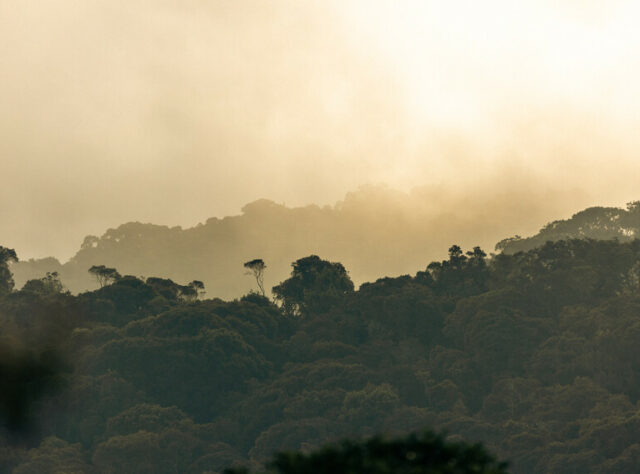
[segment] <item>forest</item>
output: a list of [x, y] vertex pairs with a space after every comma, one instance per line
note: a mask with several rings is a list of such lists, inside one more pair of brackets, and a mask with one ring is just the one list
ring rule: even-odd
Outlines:
[[478, 191], [470, 204], [468, 197], [449, 195], [440, 188], [418, 187], [407, 193], [380, 186], [366, 186], [349, 193], [334, 205], [293, 207], [263, 199], [246, 204], [239, 215], [212, 218], [188, 228], [137, 222], [129, 222], [107, 230], [101, 236], [89, 235], [78, 243], [77, 252], [67, 261], [62, 262], [53, 257], [34, 259], [23, 258], [11, 266], [17, 286], [21, 287], [28, 280], [42, 277], [47, 272], [57, 272], [67, 288], [74, 293], [99, 288], [87, 270], [93, 265], [103, 265], [117, 269], [120, 273], [139, 276], [159, 276], [177, 281], [201, 280], [208, 287], [209, 295], [227, 299], [238, 298], [253, 289], [252, 280], [244, 275], [242, 264], [259, 257], [269, 264], [264, 280], [267, 290], [287, 278], [292, 262], [306, 255], [317, 254], [328, 260], [340, 262], [349, 269], [351, 279], [358, 285], [381, 277], [416, 273], [427, 262], [441, 259], [453, 241], [466, 248], [480, 245], [488, 249], [519, 226], [524, 211], [533, 222], [545, 222], [547, 217], [535, 206], [493, 197], [491, 193]]
[[[51, 472], [149, 473], [260, 472], [276, 452], [298, 453], [275, 457], [275, 472], [299, 472], [285, 466], [310, 466], [324, 455], [342, 459], [387, 441], [429, 429], [442, 434], [411, 441], [448, 443], [460, 451], [478, 449], [488, 462], [486, 472], [503, 472], [506, 461], [510, 472], [635, 472], [640, 456], [640, 240], [581, 238], [550, 240], [525, 251], [503, 252], [489, 256], [479, 247], [465, 249], [453, 244], [445, 260], [425, 262], [416, 274], [382, 278], [356, 287], [345, 265], [312, 254], [293, 261], [289, 276], [273, 287], [269, 299], [258, 284], [270, 262], [257, 259], [248, 263], [255, 286], [241, 298], [224, 300], [207, 293], [208, 286], [190, 277], [178, 282], [161, 275], [147, 277], [131, 276], [105, 265], [85, 270], [99, 288], [73, 295], [55, 271], [27, 281], [18, 290], [10, 271], [19, 256], [11, 249], [0, 247], [0, 313], [3, 343], [0, 358], [0, 379], [5, 387], [0, 402], [4, 441], [0, 445], [0, 470], [17, 474]], [[346, 439], [361, 440], [363, 444], [334, 444]]]
[[453, 0], [0, 0], [0, 474], [640, 474], [640, 113], [640, 0]]

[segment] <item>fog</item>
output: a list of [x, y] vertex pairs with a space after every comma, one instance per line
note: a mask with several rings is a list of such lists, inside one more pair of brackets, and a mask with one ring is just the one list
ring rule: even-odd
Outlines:
[[493, 210], [509, 219], [514, 233], [533, 232], [546, 222], [591, 205], [620, 205], [637, 198], [640, 97], [637, 23], [640, 9], [634, 2], [531, 2], [253, 1], [100, 1], [46, 0], [31, 2], [6, 0], [0, 4], [0, 141], [1, 171], [0, 244], [16, 249], [20, 257], [71, 257], [87, 234], [102, 234], [106, 229], [132, 220], [190, 227], [213, 216], [238, 214], [244, 204], [262, 197], [289, 205], [333, 204], [361, 185], [383, 183], [405, 192], [415, 188], [439, 189], [438, 198], [427, 192], [434, 214], [486, 219]]

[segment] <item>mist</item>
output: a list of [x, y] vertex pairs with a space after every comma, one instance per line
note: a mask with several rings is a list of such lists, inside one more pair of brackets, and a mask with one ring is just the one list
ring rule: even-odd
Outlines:
[[[2, 167], [0, 240], [24, 258], [52, 255], [65, 260], [74, 254], [86, 234], [98, 234], [129, 220], [191, 227], [214, 216], [236, 215], [245, 204], [261, 197], [294, 207], [308, 204], [333, 205], [364, 184], [384, 184], [399, 191], [439, 189], [415, 206], [434, 206], [433, 215], [449, 214], [468, 221], [470, 232], [493, 214], [497, 222], [508, 202], [511, 231], [502, 236], [536, 230], [546, 222], [593, 204], [620, 205], [636, 198], [639, 94], [636, 86], [640, 65], [634, 54], [640, 42], [636, 29], [639, 8], [631, 2], [540, 2], [475, 4], [471, 2], [376, 2], [122, 1], [84, 2], [53, 0], [34, 3], [6, 0], [0, 7], [0, 152]], [[479, 234], [474, 240], [490, 240]]]
[[640, 87], [640, 3], [629, 0], [451, 0], [37, 0], [3, 0], [0, 9], [0, 472], [152, 473], [347, 472], [435, 472], [439, 469], [494, 473], [511, 472], [636, 472], [640, 453], [640, 239]]

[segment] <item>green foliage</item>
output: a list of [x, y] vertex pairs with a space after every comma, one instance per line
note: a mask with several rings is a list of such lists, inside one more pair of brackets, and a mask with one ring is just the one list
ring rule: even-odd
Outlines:
[[[509, 461], [513, 472], [634, 472], [638, 453], [640, 386], [640, 241], [619, 242], [582, 239], [551, 242], [529, 251], [488, 257], [478, 247], [467, 252], [453, 245], [446, 260], [431, 263], [415, 275], [380, 279], [355, 291], [344, 267], [312, 255], [294, 262], [292, 276], [273, 289], [279, 305], [255, 291], [235, 301], [184, 297], [185, 286], [200, 291], [197, 283], [182, 286], [169, 279], [125, 276], [102, 288], [76, 296], [44, 289], [52, 274], [0, 297], [0, 323], [6, 343], [20, 341], [15, 352], [0, 354], [0, 380], [21, 391], [28, 414], [40, 425], [27, 446], [11, 445], [0, 451], [0, 471], [35, 472], [47, 463], [74, 472], [220, 472], [225, 468], [249, 464], [254, 471], [277, 451], [287, 450], [267, 472], [321, 472], [331, 464], [335, 472], [423, 472], [412, 461], [437, 446], [442, 457], [429, 458], [453, 469], [461, 455], [478, 469], [450, 472], [501, 472], [502, 467], [480, 454], [488, 452], [461, 441], [482, 442], [486, 449]], [[393, 436], [427, 427], [452, 433], [446, 440], [431, 434], [406, 439]], [[347, 437], [356, 439], [382, 432], [389, 436], [370, 441], [320, 447]], [[36, 376], [57, 382], [30, 395]], [[36, 372], [55, 360], [50, 373]]]

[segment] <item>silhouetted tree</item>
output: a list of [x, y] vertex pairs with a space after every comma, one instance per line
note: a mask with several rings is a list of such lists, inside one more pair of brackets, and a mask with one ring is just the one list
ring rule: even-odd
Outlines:
[[57, 272], [47, 272], [45, 277], [38, 279], [33, 279], [26, 282], [22, 289], [22, 291], [44, 294], [51, 294], [60, 293], [64, 290], [64, 286], [61, 281]]
[[517, 235], [503, 239], [497, 243], [495, 245], [494, 249], [497, 251], [503, 251], [508, 247], [513, 244], [521, 241], [522, 237], [520, 235]]
[[199, 297], [205, 293], [204, 288], [205, 288], [203, 282], [198, 280], [194, 280], [187, 285], [179, 286], [179, 296], [184, 300], [190, 302], [197, 300]]
[[81, 249], [83, 250], [97, 247], [98, 244], [100, 240], [97, 236], [89, 235], [84, 238], [82, 245], [81, 243]]
[[449, 260], [448, 262], [450, 267], [457, 269], [461, 268], [465, 262], [467, 258], [464, 254], [460, 246], [454, 245], [449, 248]]
[[168, 300], [177, 300], [181, 294], [183, 286], [176, 283], [172, 280], [167, 278], [151, 277], [145, 279], [146, 284], [150, 286], [157, 292], [161, 295]]
[[118, 280], [122, 277], [115, 268], [109, 268], [102, 265], [97, 266], [95, 265], [88, 270], [96, 279], [101, 288]]
[[252, 274], [256, 280], [256, 282], [261, 293], [264, 297], [265, 293], [263, 282], [264, 278], [264, 270], [266, 269], [266, 265], [262, 259], [253, 259], [255, 260], [248, 261], [244, 263], [244, 267], [248, 270], [247, 274]]

